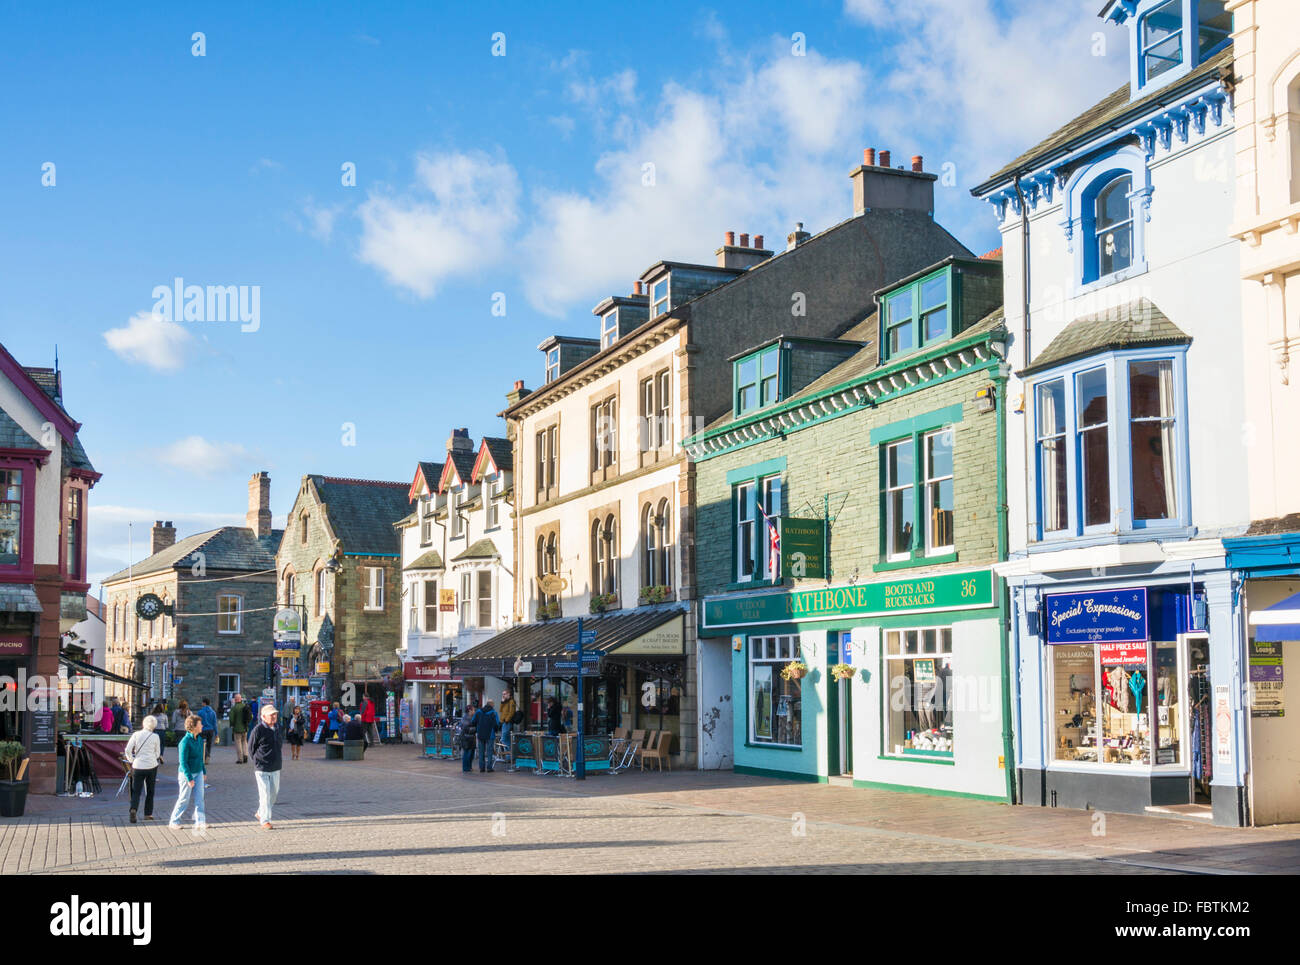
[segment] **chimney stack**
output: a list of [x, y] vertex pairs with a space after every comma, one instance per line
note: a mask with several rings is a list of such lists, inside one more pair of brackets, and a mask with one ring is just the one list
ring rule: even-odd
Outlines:
[[724, 244], [728, 246], [735, 246], [735, 231], [727, 231], [725, 234]]
[[866, 148], [863, 153], [864, 155], [864, 166], [876, 166], [876, 150], [873, 148]]
[[639, 297], [643, 295], [643, 282], [639, 279], [635, 281], [634, 288], [634, 295]]
[[151, 556], [175, 544], [176, 540], [176, 531], [171, 521], [164, 522], [160, 520], [155, 522], [151, 530]]
[[934, 206], [934, 186], [937, 176], [923, 171], [923, 158], [918, 155], [913, 157], [911, 170], [890, 168], [890, 152], [884, 149], [878, 153], [879, 165], [869, 164], [873, 151], [869, 148], [864, 154], [865, 164], [849, 173], [853, 184], [854, 214], [859, 215], [871, 210], [903, 210], [921, 212], [933, 218]]
[[767, 260], [773, 253], [763, 249], [763, 235], [754, 235], [754, 245], [750, 247], [750, 236], [747, 232], [739, 234], [739, 244], [735, 244], [736, 236], [735, 231], [727, 231], [724, 236], [726, 243], [715, 251], [717, 267], [748, 269]]
[[748, 233], [741, 233], [739, 237], [739, 247], [748, 248], [749, 246], [750, 237]]
[[268, 472], [263, 471], [253, 474], [248, 485], [248, 510], [246, 516], [246, 525], [259, 539], [270, 536], [272, 529], [272, 520], [270, 506], [270, 481]]
[[449, 453], [454, 451], [473, 452], [473, 444], [469, 437], [467, 428], [461, 428], [459, 429], [453, 429], [450, 437], [447, 442], [447, 450]]
[[796, 226], [795, 230], [788, 235], [787, 240], [787, 251], [791, 250], [811, 237], [810, 233], [806, 232], [802, 222], [798, 222]]
[[754, 248], [758, 249], [762, 249], [764, 240], [763, 235], [755, 235], [753, 244]]
[[912, 171], [916, 173], [923, 173], [923, 157], [919, 155], [912, 157]]
[[525, 386], [524, 380], [515, 380], [514, 385], [514, 389], [506, 394], [509, 405], [514, 405], [531, 392]]

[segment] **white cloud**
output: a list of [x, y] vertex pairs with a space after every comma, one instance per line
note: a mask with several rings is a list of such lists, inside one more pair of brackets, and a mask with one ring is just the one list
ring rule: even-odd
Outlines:
[[125, 361], [142, 364], [159, 371], [177, 370], [184, 365], [194, 348], [196, 340], [181, 324], [156, 317], [150, 311], [141, 311], [132, 316], [124, 327], [107, 330], [102, 334], [109, 348]]
[[403, 198], [372, 194], [357, 210], [363, 224], [358, 258], [378, 269], [394, 284], [424, 298], [432, 297], [441, 281], [453, 276], [471, 273], [503, 257], [510, 233], [519, 220], [520, 185], [517, 173], [507, 161], [493, 159], [482, 152], [420, 155], [416, 159], [417, 188]]
[[212, 442], [198, 435], [191, 435], [169, 445], [158, 452], [158, 457], [161, 462], [188, 473], [205, 476], [217, 474], [233, 467], [235, 463], [250, 456], [250, 451], [238, 443]]
[[305, 230], [320, 241], [329, 241], [332, 236], [335, 223], [338, 217], [345, 209], [345, 205], [340, 203], [331, 205], [317, 205], [313, 199], [309, 198], [302, 205], [302, 214], [306, 220], [305, 226], [299, 223], [300, 230]]
[[282, 163], [268, 158], [263, 157], [258, 159], [250, 169], [249, 173], [255, 175], [263, 171], [275, 171], [282, 170], [284, 166]]

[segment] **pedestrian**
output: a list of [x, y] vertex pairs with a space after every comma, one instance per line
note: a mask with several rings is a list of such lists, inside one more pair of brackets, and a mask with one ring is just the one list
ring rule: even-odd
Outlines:
[[344, 721], [340, 705], [338, 702], [334, 702], [328, 716], [328, 723], [329, 739], [334, 740], [341, 740]]
[[194, 831], [202, 833], [206, 827], [206, 818], [204, 806], [205, 772], [204, 743], [200, 737], [205, 725], [199, 715], [192, 715], [186, 719], [186, 733], [178, 747], [178, 799], [169, 820], [169, 829], [181, 830], [180, 820], [193, 801], [194, 807]]
[[479, 772], [491, 772], [495, 761], [494, 746], [494, 738], [497, 730], [500, 726], [500, 719], [492, 703], [489, 699], [472, 720], [472, 726], [477, 736]]
[[461, 746], [462, 750], [462, 767], [464, 773], [471, 773], [475, 748], [477, 743], [475, 727], [475, 717], [477, 709], [471, 703], [467, 702], [464, 714], [459, 721]]
[[157, 772], [162, 760], [162, 740], [156, 732], [158, 721], [153, 715], [143, 718], [141, 729], [132, 734], [126, 745], [124, 756], [131, 764], [130, 781], [130, 799], [129, 818], [131, 823], [137, 823], [137, 815], [142, 789], [144, 793], [144, 817], [145, 821], [154, 820], [153, 812]]
[[130, 733], [130, 720], [125, 708], [120, 703], [115, 696], [112, 700], [113, 732], [118, 733]]
[[562, 710], [558, 699], [553, 697], [548, 708], [548, 735], [554, 736], [558, 735], [564, 731], [564, 726], [562, 720]]
[[359, 715], [347, 716], [343, 731], [343, 740], [348, 741], [360, 741], [368, 747], [370, 743], [368, 731]]
[[216, 712], [212, 709], [209, 697], [203, 697], [201, 706], [198, 711], [198, 715], [203, 724], [202, 736], [205, 754], [205, 763], [210, 762], [211, 750], [215, 736], [218, 722]]
[[174, 734], [177, 745], [182, 738], [185, 730], [185, 722], [190, 713], [188, 702], [183, 699], [179, 703], [177, 708], [173, 713], [171, 717], [171, 730]]
[[109, 734], [113, 732], [115, 724], [115, 720], [112, 705], [112, 701], [106, 698], [103, 702], [103, 707], [98, 722], [98, 729], [105, 734]]
[[367, 693], [363, 699], [361, 711], [361, 722], [366, 727], [370, 744], [377, 744], [380, 740], [376, 722], [376, 713], [375, 704]]
[[278, 796], [282, 763], [282, 738], [278, 726], [278, 713], [270, 703], [262, 705], [259, 723], [250, 732], [248, 740], [248, 750], [254, 765], [258, 791], [259, 807], [255, 816], [264, 830], [272, 830], [272, 810]]
[[499, 714], [501, 725], [501, 741], [510, 753], [510, 740], [514, 725], [514, 719], [517, 712], [517, 706], [511, 690], [508, 688], [502, 692], [502, 701]]
[[248, 761], [247, 733], [252, 722], [252, 713], [242, 694], [237, 692], [233, 697], [233, 703], [228, 715], [236, 751], [236, 763], [244, 763]]
[[300, 759], [300, 755], [303, 744], [307, 726], [307, 719], [303, 714], [300, 706], [291, 705], [291, 715], [289, 719], [287, 731], [287, 741], [291, 747], [291, 759], [296, 761]]

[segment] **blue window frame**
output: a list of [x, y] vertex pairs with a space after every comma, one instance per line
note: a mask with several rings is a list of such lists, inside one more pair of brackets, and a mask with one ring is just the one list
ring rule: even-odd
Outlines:
[[734, 383], [734, 413], [739, 416], [778, 402], [784, 396], [782, 378], [782, 347], [777, 343], [734, 362], [733, 372]]
[[1141, 41], [1141, 60], [1144, 84], [1183, 63], [1183, 0], [1167, 0], [1142, 18], [1139, 29]]
[[924, 347], [946, 340], [955, 334], [952, 320], [954, 316], [952, 272], [950, 268], [944, 268], [885, 296], [883, 302], [881, 343], [885, 360], [904, 356]]
[[1178, 530], [1190, 526], [1186, 415], [1185, 349], [1178, 347], [1109, 354], [1037, 377], [1030, 390], [1034, 405], [1035, 455], [1033, 466], [1037, 539], [1042, 542], [1143, 530]]
[[1138, 97], [1148, 88], [1164, 85], [1185, 75], [1218, 53], [1230, 42], [1233, 16], [1227, 9], [1227, 0], [1135, 0], [1136, 19], [1131, 46], [1132, 96]]
[[1092, 287], [1104, 287], [1147, 271], [1146, 232], [1152, 187], [1144, 153], [1136, 146], [1125, 146], [1077, 171], [1070, 180], [1065, 193], [1065, 226], [1070, 249], [1075, 255], [1075, 275], [1069, 288], [1075, 296]]

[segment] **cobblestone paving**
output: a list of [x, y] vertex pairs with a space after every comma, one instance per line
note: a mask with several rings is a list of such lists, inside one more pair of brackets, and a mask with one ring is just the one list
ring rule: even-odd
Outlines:
[[93, 799], [32, 797], [23, 819], [0, 819], [0, 873], [205, 873], [729, 872], [1054, 873], [1126, 874], [1158, 871], [1293, 872], [1300, 870], [1300, 828], [1226, 829], [1135, 816], [1107, 815], [1104, 835], [1097, 835], [1096, 815], [900, 793], [808, 785], [721, 773], [592, 775], [585, 783], [525, 773], [462, 774], [458, 762], [424, 760], [410, 746], [372, 748], [364, 762], [324, 762], [320, 748], [307, 747], [302, 762], [286, 761], [274, 831], [264, 831], [252, 820], [257, 796], [250, 765], [235, 765], [230, 749], [214, 750], [206, 834], [168, 830], [165, 824], [176, 794], [173, 764], [159, 781], [158, 821], [128, 824], [126, 796], [114, 799], [115, 785]]

